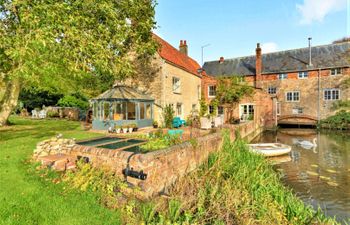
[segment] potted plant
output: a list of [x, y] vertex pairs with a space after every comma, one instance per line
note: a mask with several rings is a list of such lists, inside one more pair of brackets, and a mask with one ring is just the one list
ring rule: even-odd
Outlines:
[[136, 127], [136, 125], [134, 124], [129, 124], [128, 127], [129, 134], [130, 133], [134, 132], [133, 131], [134, 127]]
[[137, 125], [138, 124], [134, 123], [132, 124], [131, 125], [132, 129], [133, 127], [133, 131], [137, 131], [138, 129]]
[[153, 128], [158, 128], [158, 122], [154, 120], [153, 123]]
[[122, 128], [123, 133], [127, 133], [128, 129], [128, 125], [123, 125]]
[[118, 125], [120, 126], [116, 125], [115, 127], [116, 133], [119, 133], [117, 134], [121, 133], [122, 127], [123, 126]]

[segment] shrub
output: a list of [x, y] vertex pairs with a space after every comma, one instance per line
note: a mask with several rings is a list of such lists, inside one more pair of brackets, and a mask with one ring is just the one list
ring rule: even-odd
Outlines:
[[49, 111], [48, 113], [47, 111], [47, 116], [51, 118], [58, 117], [59, 117], [59, 113], [56, 111]]
[[86, 110], [89, 106], [89, 101], [88, 103], [87, 99], [81, 98], [75, 97], [77, 96], [70, 95], [66, 95], [58, 101], [57, 105], [63, 107], [75, 107], [79, 108], [83, 110]]
[[341, 110], [334, 115], [329, 117], [328, 118], [321, 121], [321, 125], [326, 125], [329, 127], [327, 128], [336, 129], [345, 129], [349, 128], [350, 124], [350, 112], [344, 111], [346, 110]]
[[172, 128], [172, 124], [174, 117], [174, 111], [171, 105], [166, 105], [164, 109], [163, 109], [164, 125], [167, 128]]

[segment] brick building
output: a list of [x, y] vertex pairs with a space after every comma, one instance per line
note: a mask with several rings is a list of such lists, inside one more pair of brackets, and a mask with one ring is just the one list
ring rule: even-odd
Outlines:
[[236, 58], [226, 60], [222, 57], [216, 61], [206, 62], [203, 66], [205, 72], [211, 76], [203, 81], [203, 88], [206, 97], [210, 99], [210, 91], [215, 90], [215, 78], [222, 76], [223, 77], [240, 76], [251, 85], [269, 95], [273, 100], [273, 113], [280, 124], [315, 124], [318, 119], [323, 119], [335, 113], [331, 106], [337, 100], [350, 100], [350, 89], [343, 85], [343, 81], [350, 77], [350, 42], [345, 42], [320, 46], [263, 54], [259, 44], [256, 49], [256, 55]]

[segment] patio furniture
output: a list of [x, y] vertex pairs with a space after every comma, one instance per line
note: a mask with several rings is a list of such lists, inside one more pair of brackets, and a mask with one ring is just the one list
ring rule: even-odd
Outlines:
[[223, 125], [224, 124], [224, 120], [223, 116], [219, 116], [215, 118], [214, 119], [214, 127], [219, 127]]
[[168, 134], [171, 136], [174, 136], [179, 135], [181, 139], [182, 137], [182, 135], [184, 131], [180, 129], [178, 130], [168, 130]]
[[31, 112], [32, 114], [32, 118], [38, 118], [38, 112], [36, 110], [32, 110]]
[[186, 124], [185, 120], [181, 120], [181, 118], [179, 117], [175, 117], [172, 122], [172, 126], [175, 128], [178, 128], [182, 126], [185, 126]]
[[209, 118], [205, 117], [201, 117], [200, 119], [201, 129], [211, 129], [212, 127], [212, 122]]
[[41, 110], [39, 113], [39, 118], [43, 119], [46, 118], [47, 113], [46, 110]]

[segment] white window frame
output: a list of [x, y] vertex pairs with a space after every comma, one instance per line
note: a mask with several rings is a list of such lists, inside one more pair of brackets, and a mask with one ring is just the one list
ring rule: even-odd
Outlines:
[[277, 116], [281, 115], [281, 106], [280, 102], [276, 102], [276, 114]]
[[[340, 96], [341, 94], [340, 89], [336, 88], [332, 88], [328, 89], [324, 89], [323, 94], [323, 100], [326, 101], [332, 101], [339, 100], [341, 96]], [[329, 94], [330, 98], [329, 99], [327, 98], [328, 99], [325, 98], [326, 92], [330, 92], [330, 96]], [[334, 92], [338, 92], [336, 96], [339, 98], [333, 98], [335, 97]]]
[[[286, 102], [299, 102], [301, 97], [300, 92], [301, 91], [289, 91], [285, 93], [285, 98]], [[292, 95], [292, 100], [288, 100], [288, 93], [291, 93]], [[298, 93], [298, 100], [295, 100], [295, 94]]]
[[[277, 87], [273, 86], [269, 86], [268, 89], [268, 94], [277, 94]], [[274, 90], [274, 92], [270, 92], [273, 90]]]
[[[216, 96], [216, 85], [208, 85], [208, 97], [211, 98], [215, 98]], [[214, 93], [215, 91], [215, 95], [211, 95], [210, 92], [210, 88], [213, 87], [215, 88]]]
[[278, 74], [278, 78], [279, 80], [283, 80], [288, 79], [288, 74], [286, 73], [280, 73], [282, 74]]
[[307, 79], [309, 75], [308, 72], [309, 71], [304, 71], [302, 72], [298, 72], [298, 79]]
[[303, 108], [299, 107], [294, 108], [292, 110], [292, 114], [297, 115], [303, 114]]
[[[342, 75], [342, 68], [332, 68], [334, 69], [330, 69], [330, 75], [333, 76]], [[331, 73], [334, 71], [334, 74]], [[338, 72], [339, 69], [339, 74]]]
[[[181, 103], [176, 103], [175, 113], [177, 117], [178, 117], [182, 118], [183, 112], [183, 104]], [[180, 112], [179, 110], [180, 108]]]
[[181, 82], [180, 78], [176, 77], [172, 77], [172, 85], [173, 93], [180, 94], [181, 94]]
[[[247, 103], [245, 104], [240, 104], [239, 107], [239, 111], [240, 121], [248, 121], [248, 119], [250, 116], [251, 115], [253, 116], [253, 120], [254, 120], [255, 114], [255, 104], [251, 103]], [[244, 113], [244, 109], [246, 106], [246, 113]], [[250, 106], [252, 109], [252, 114], [250, 111]]]

